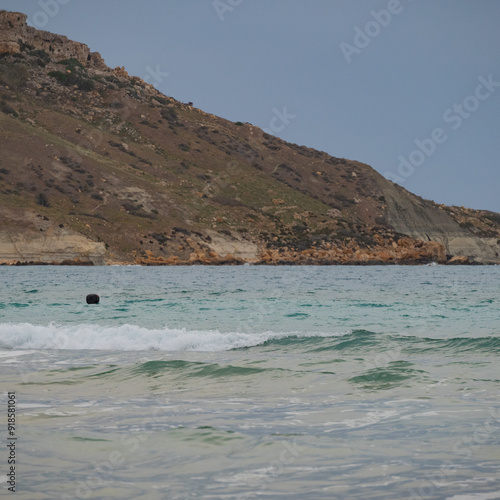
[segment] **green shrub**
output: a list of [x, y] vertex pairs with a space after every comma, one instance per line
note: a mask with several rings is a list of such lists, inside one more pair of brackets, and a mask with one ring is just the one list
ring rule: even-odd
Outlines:
[[154, 99], [159, 102], [159, 103], [163, 105], [167, 105], [169, 103], [168, 99], [159, 96], [155, 96]]
[[18, 89], [24, 86], [30, 77], [30, 73], [26, 66], [22, 63], [20, 64], [0, 64], [0, 85], [5, 85], [14, 90]]
[[91, 91], [93, 90], [95, 86], [93, 81], [88, 79], [80, 78], [77, 83], [79, 90], [86, 91]]
[[50, 207], [50, 204], [48, 200], [46, 195], [43, 193], [39, 193], [37, 199], [37, 203], [42, 206], [46, 207]]
[[124, 88], [129, 86], [131, 85], [127, 82], [122, 81], [117, 78], [116, 76], [112, 75], [107, 75], [103, 78], [111, 84], [118, 86], [120, 88]]
[[60, 72], [62, 71], [52, 71], [48, 73], [48, 76], [55, 78], [60, 83], [66, 86], [72, 85], [69, 83], [71, 74], [65, 73]]
[[44, 50], [34, 50], [29, 52], [29, 55], [32, 56], [37, 57], [39, 61], [41, 61], [44, 65], [48, 64], [51, 60], [50, 55]]
[[56, 79], [60, 83], [65, 86], [71, 86], [76, 85], [79, 90], [86, 91], [90, 91], [94, 89], [94, 82], [80, 74], [75, 74], [75, 72], [68, 73], [64, 73], [60, 71], [52, 71], [47, 74]]
[[12, 116], [17, 117], [19, 116], [17, 112], [8, 104], [4, 102], [3, 101], [0, 105], [0, 110], [4, 113], [10, 115], [14, 115]]
[[18, 39], [18, 43], [20, 47], [21, 52], [33, 51], [34, 50], [34, 46], [31, 45], [24, 42], [20, 39]]
[[176, 111], [171, 107], [166, 107], [161, 110], [161, 117], [171, 123], [176, 123], [178, 118]]
[[487, 213], [489, 214], [485, 214], [485, 218], [486, 218], [493, 222], [497, 224], [500, 224], [500, 214], [494, 213]]
[[72, 70], [76, 68], [77, 67], [81, 69], [82, 70], [84, 70], [84, 66], [78, 60], [74, 58], [69, 59], [62, 60], [57, 63], [58, 64], [63, 65], [67, 67], [68, 69]]
[[113, 83], [118, 84], [119, 82], [118, 78], [117, 78], [113, 75], [108, 75], [104, 77], [107, 81]]
[[48, 75], [58, 80], [62, 84], [66, 86], [71, 86], [76, 85], [80, 91], [90, 91], [94, 89], [95, 85], [93, 80], [89, 78], [83, 65], [75, 58], [60, 60], [58, 64], [66, 67], [67, 71], [66, 72], [56, 71], [52, 71]]

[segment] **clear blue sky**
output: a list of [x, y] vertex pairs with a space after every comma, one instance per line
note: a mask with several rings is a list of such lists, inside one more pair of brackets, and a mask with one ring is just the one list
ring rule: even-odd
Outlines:
[[391, 176], [410, 191], [438, 202], [500, 211], [500, 2], [496, 0], [81, 0], [0, 0], [0, 8], [26, 12], [31, 25], [86, 43], [93, 50], [100, 52], [109, 66], [125, 66], [129, 73], [146, 79], [164, 93], [182, 101], [193, 101], [196, 107], [234, 121], [247, 122], [270, 129], [283, 139], [322, 150], [332, 155], [366, 162], [386, 176]]

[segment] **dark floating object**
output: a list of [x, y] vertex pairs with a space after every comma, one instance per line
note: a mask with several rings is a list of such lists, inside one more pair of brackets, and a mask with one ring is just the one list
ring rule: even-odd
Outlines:
[[90, 294], [86, 296], [86, 300], [87, 304], [98, 304], [100, 299], [98, 295], [96, 294]]

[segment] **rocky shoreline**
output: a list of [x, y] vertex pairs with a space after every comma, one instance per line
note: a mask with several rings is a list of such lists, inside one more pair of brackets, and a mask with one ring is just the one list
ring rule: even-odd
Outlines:
[[[146, 267], [163, 266], [238, 266], [246, 265], [261, 266], [354, 266], [358, 267], [363, 266], [369, 267], [374, 266], [427, 266], [431, 265], [452, 266], [495, 266], [499, 264], [487, 264], [468, 260], [467, 258], [456, 260], [453, 258], [448, 261], [443, 263], [437, 263], [434, 261], [392, 261], [388, 262], [376, 261], [356, 261], [350, 262], [328, 261], [320, 261], [314, 260], [297, 263], [298, 262], [283, 260], [271, 263], [259, 261], [257, 262], [246, 262], [239, 260], [226, 260], [210, 262], [202, 262], [178, 261], [174, 263], [169, 263], [151, 262], [131, 264], [127, 263], [114, 263], [106, 264], [106, 266], [142, 266]], [[0, 266], [20, 267], [25, 266], [73, 266], [94, 267], [96, 266], [92, 261], [37, 262], [1, 262]]]

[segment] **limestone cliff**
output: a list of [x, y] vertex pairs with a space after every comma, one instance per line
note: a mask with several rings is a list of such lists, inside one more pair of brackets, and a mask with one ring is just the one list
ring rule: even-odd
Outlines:
[[485, 234], [473, 234], [470, 229], [475, 226], [463, 227], [456, 221], [444, 207], [422, 199], [397, 186], [387, 183], [384, 190], [384, 194], [387, 204], [387, 222], [399, 233], [405, 234], [417, 239], [442, 243], [450, 256], [467, 256], [471, 261], [489, 264], [498, 263], [500, 248], [498, 235], [493, 236]]
[[[1, 262], [9, 264], [23, 263], [54, 264], [69, 262], [76, 264], [84, 264], [101, 265], [105, 264], [105, 248], [104, 243], [94, 242], [77, 232], [66, 228], [62, 225], [57, 225], [41, 217], [36, 217], [31, 211], [14, 211], [4, 208], [0, 208], [0, 216], [2, 220], [12, 222], [8, 227], [5, 223], [0, 230], [0, 250]], [[24, 227], [22, 233], [18, 229], [19, 225]]]
[[55, 61], [73, 58], [87, 66], [105, 67], [104, 61], [98, 52], [91, 52], [87, 45], [69, 40], [67, 37], [36, 29], [27, 25], [27, 16], [21, 13], [0, 11], [0, 54], [5, 53], [13, 54], [20, 53], [23, 47], [27, 46], [32, 50], [45, 50]]

